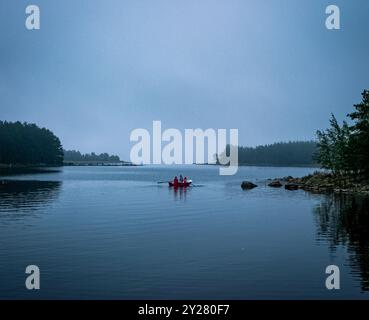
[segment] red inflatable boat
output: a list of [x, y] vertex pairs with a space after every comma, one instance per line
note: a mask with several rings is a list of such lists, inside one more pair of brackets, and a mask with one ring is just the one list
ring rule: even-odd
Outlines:
[[[192, 181], [193, 180], [190, 180], [185, 183], [183, 182], [178, 182], [178, 186], [179, 188], [188, 187], [191, 185]], [[170, 187], [174, 187], [174, 183], [172, 182], [168, 182], [169, 186]]]

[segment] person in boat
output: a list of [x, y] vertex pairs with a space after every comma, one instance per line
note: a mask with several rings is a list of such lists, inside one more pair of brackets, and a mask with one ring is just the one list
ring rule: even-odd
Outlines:
[[178, 180], [177, 176], [175, 176], [173, 181], [173, 185], [175, 188], [178, 187]]
[[183, 182], [186, 186], [187, 183], [187, 177], [184, 177]]
[[182, 184], [183, 180], [183, 177], [180, 173], [179, 183], [180, 181]]

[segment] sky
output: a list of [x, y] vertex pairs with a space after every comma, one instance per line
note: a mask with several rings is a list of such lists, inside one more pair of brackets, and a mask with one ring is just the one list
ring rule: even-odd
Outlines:
[[[0, 0], [0, 120], [31, 122], [50, 129], [60, 138], [65, 149], [75, 149], [84, 152], [107, 152], [117, 154], [128, 161], [132, 144], [129, 139], [131, 131], [136, 128], [146, 128], [151, 131], [153, 120], [161, 120], [163, 128], [239, 129], [239, 144], [250, 146], [281, 141], [314, 139], [316, 130], [326, 128], [332, 111], [342, 121], [355, 103], [360, 102], [362, 90], [369, 89], [369, 2], [365, 0], [169, 0], [16, 0]], [[25, 7], [31, 4], [39, 5], [41, 13], [41, 29], [29, 31], [25, 27]], [[339, 6], [341, 13], [341, 30], [329, 30], [325, 27], [326, 7], [331, 4]]]

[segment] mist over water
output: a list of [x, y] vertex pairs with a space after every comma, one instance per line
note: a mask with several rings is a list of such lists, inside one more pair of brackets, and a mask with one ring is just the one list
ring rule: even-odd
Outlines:
[[[0, 281], [1, 285], [0, 298], [71, 298], [173, 299], [322, 298], [368, 298], [369, 282], [368, 248], [369, 244], [368, 225], [369, 204], [367, 198], [347, 196], [317, 195], [300, 191], [289, 191], [267, 187], [267, 179], [289, 175], [302, 176], [315, 170], [310, 168], [241, 167], [236, 176], [219, 176], [217, 166], [146, 166], [142, 167], [66, 167], [58, 172], [10, 175], [0, 178]], [[25, 267], [31, 264], [39, 265], [41, 272], [41, 290], [36, 292], [25, 290]], [[325, 267], [331, 264], [339, 265], [341, 273], [341, 290], [329, 291], [325, 288]], [[193, 187], [176, 191], [157, 181], [167, 181], [181, 173], [194, 181]], [[240, 187], [241, 180], [251, 180], [259, 187], [245, 192]]]

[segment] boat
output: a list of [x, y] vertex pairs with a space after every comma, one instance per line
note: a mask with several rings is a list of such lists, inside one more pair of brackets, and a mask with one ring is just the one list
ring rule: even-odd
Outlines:
[[[188, 180], [186, 183], [182, 182], [178, 182], [178, 186], [179, 188], [188, 187], [192, 184], [192, 180]], [[169, 183], [168, 181], [169, 187], [174, 187], [174, 184], [171, 180]]]

